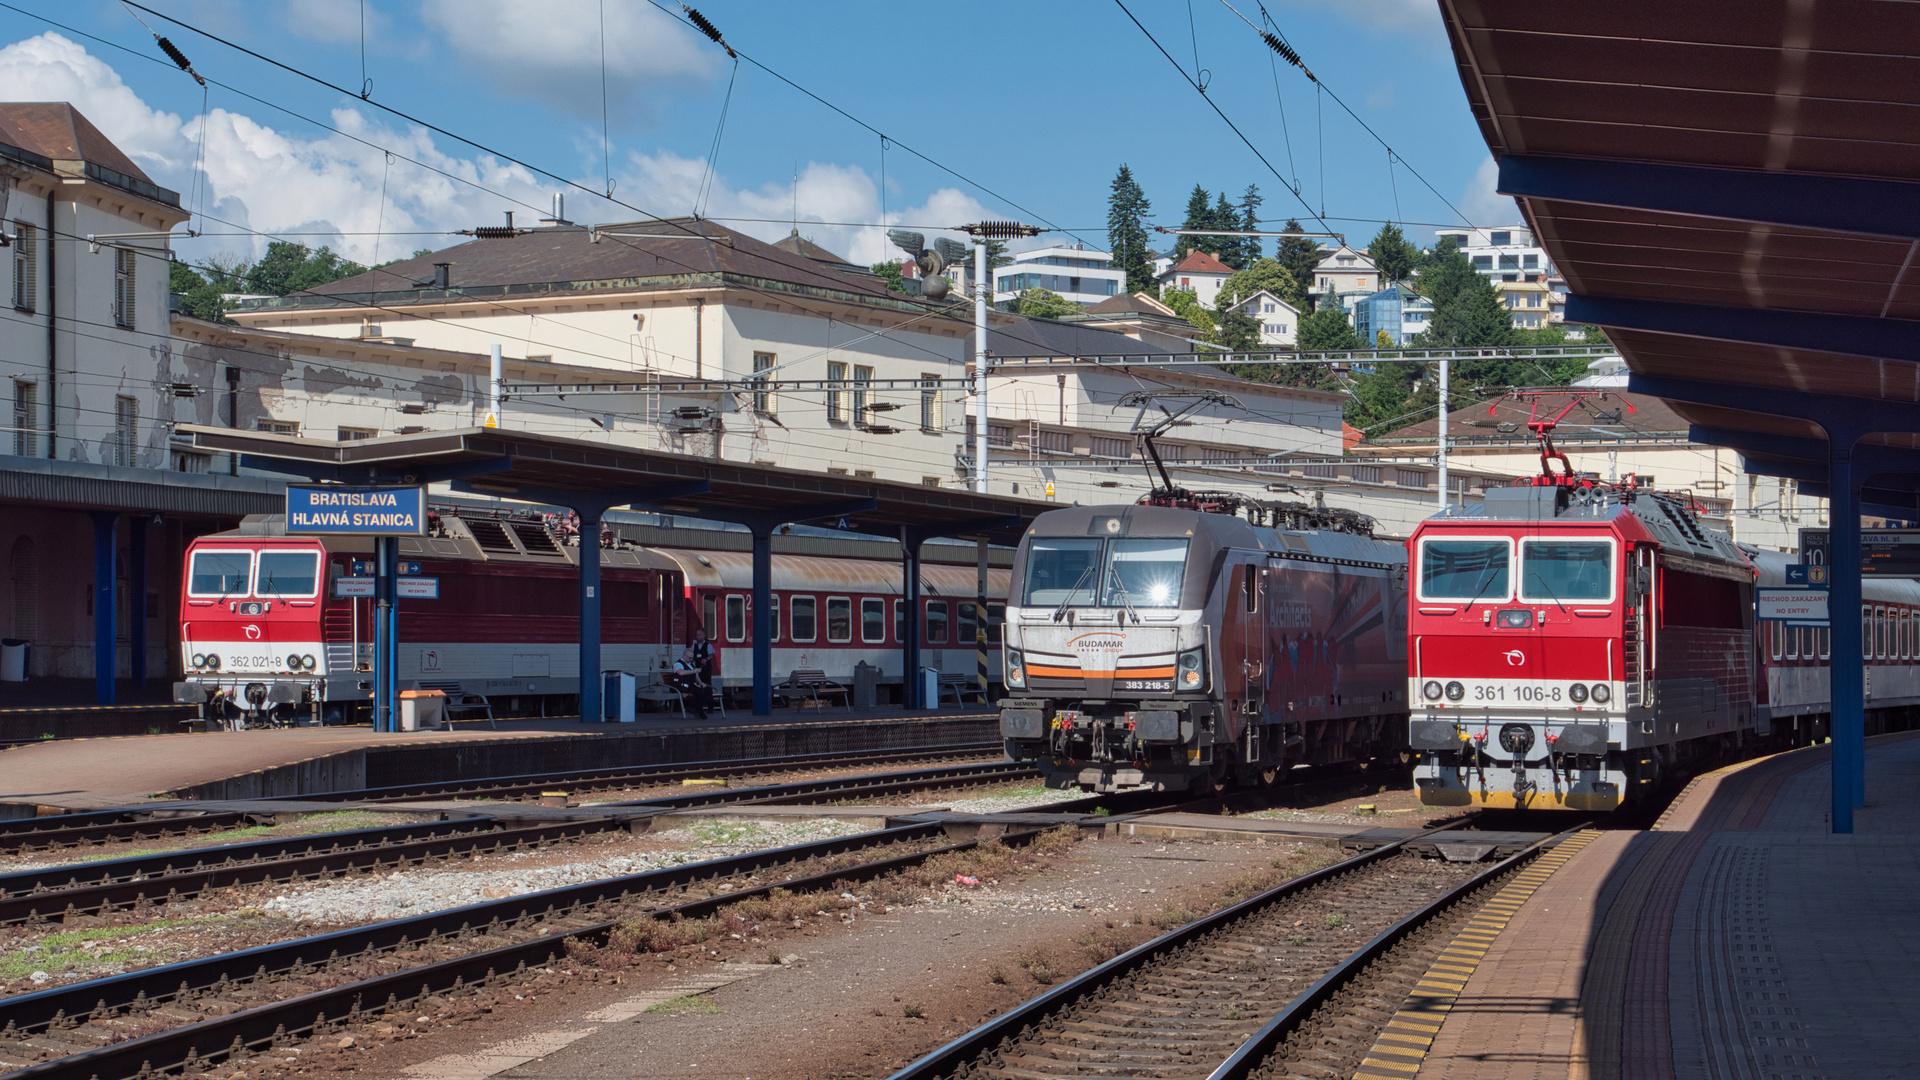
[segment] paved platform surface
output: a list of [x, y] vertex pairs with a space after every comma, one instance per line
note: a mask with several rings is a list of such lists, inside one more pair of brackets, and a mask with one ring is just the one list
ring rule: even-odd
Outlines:
[[244, 774], [261, 772], [361, 749], [431, 748], [447, 744], [479, 745], [515, 741], [619, 735], [671, 735], [690, 732], [709, 734], [787, 727], [827, 728], [915, 720], [956, 720], [985, 714], [978, 711], [906, 712], [898, 709], [850, 713], [839, 710], [777, 710], [772, 717], [756, 717], [738, 712], [705, 720], [648, 713], [636, 724], [582, 723], [575, 719], [501, 720], [497, 731], [484, 724], [464, 723], [455, 731], [376, 733], [365, 727], [310, 728], [76, 739], [26, 744], [0, 751], [0, 803], [86, 809], [150, 801], [155, 795]]
[[1417, 1076], [1423, 1080], [1826, 1080], [1920, 1076], [1920, 984], [1912, 976], [1920, 956], [1920, 925], [1912, 898], [1920, 893], [1920, 736], [1906, 733], [1868, 740], [1868, 802], [1851, 837], [1828, 834], [1828, 750], [1822, 746], [1735, 767], [1697, 779], [1650, 832], [1605, 832], [1547, 878], [1497, 935], [1441, 1023]]

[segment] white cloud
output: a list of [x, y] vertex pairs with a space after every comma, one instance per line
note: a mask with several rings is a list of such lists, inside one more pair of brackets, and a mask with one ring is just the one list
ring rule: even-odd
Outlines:
[[1329, 9], [1339, 15], [1373, 30], [1407, 31], [1444, 36], [1437, 6], [1430, 0], [1286, 0], [1284, 6], [1292, 7]]
[[[420, 11], [424, 23], [444, 34], [448, 43], [505, 92], [535, 97], [558, 111], [577, 116], [597, 115], [600, 109], [601, 7], [596, 0], [429, 0]], [[637, 1], [605, 4], [605, 62], [610, 97], [629, 112], [646, 106], [639, 92], [651, 85], [678, 80], [704, 79], [713, 72], [718, 47], [699, 37], [661, 11]]]
[[[191, 203], [193, 168], [205, 130], [203, 214], [193, 227], [212, 234], [249, 230], [272, 234], [318, 234], [289, 237], [312, 247], [326, 244], [360, 262], [407, 256], [416, 248], [446, 246], [453, 237], [394, 235], [443, 232], [499, 222], [501, 210], [516, 209], [524, 222], [548, 206], [557, 182], [485, 155], [463, 156], [424, 129], [398, 129], [357, 105], [335, 109], [328, 119], [341, 133], [278, 129], [244, 113], [215, 108], [208, 116], [185, 118], [151, 108], [106, 64], [72, 41], [51, 32], [0, 49], [0, 82], [19, 100], [69, 100], [161, 184], [183, 192], [183, 202]], [[882, 220], [876, 179], [859, 167], [812, 161], [798, 176], [799, 226], [802, 234], [859, 265], [895, 256], [882, 228], [823, 224]], [[671, 216], [694, 210], [706, 167], [702, 160], [664, 153], [629, 155], [617, 174], [616, 197], [649, 213]], [[707, 197], [704, 213], [711, 218], [765, 218], [764, 222], [726, 222], [730, 227], [770, 241], [787, 235], [795, 206], [795, 185], [781, 180], [747, 188], [730, 187], [723, 174]], [[915, 206], [895, 188], [888, 195], [888, 222], [958, 224], [990, 216], [974, 198], [954, 188], [941, 188]], [[253, 257], [265, 249], [262, 237], [210, 236], [179, 245], [185, 258], [196, 260], [224, 251]], [[568, 190], [570, 216], [583, 221], [629, 219], [635, 211]]]
[[1476, 170], [1473, 179], [1466, 187], [1459, 205], [1462, 212], [1472, 223], [1483, 227], [1516, 224], [1522, 220], [1518, 207], [1512, 198], [1497, 193], [1498, 166], [1494, 158], [1489, 154]]
[[284, 27], [298, 36], [311, 40], [332, 43], [358, 42], [361, 38], [363, 27], [368, 38], [378, 41], [387, 28], [388, 20], [375, 9], [357, 0], [283, 0], [279, 18]]

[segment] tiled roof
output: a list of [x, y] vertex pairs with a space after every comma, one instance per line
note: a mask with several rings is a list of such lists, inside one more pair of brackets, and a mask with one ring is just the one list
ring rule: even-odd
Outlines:
[[153, 182], [143, 171], [71, 104], [63, 102], [0, 102], [0, 140], [54, 160], [82, 160], [148, 183]]
[[1180, 262], [1171, 268], [1167, 273], [1198, 273], [1228, 275], [1235, 273], [1234, 269], [1208, 253], [1196, 249], [1192, 251]]

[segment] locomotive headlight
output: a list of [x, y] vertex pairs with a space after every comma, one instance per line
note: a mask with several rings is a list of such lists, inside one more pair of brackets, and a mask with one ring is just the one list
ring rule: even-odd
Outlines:
[[1532, 627], [1535, 616], [1531, 610], [1522, 608], [1502, 609], [1497, 613], [1495, 622], [1498, 627], [1518, 629]]
[[205, 668], [207, 659], [206, 654], [194, 654], [191, 658], [191, 666], [196, 669]]
[[1585, 703], [1588, 699], [1588, 690], [1583, 684], [1573, 683], [1569, 688], [1569, 696], [1575, 704]]
[[1595, 683], [1591, 689], [1591, 696], [1593, 701], [1598, 704], [1606, 704], [1610, 699], [1610, 687], [1604, 683]]
[[1205, 688], [1206, 680], [1204, 666], [1204, 649], [1194, 649], [1179, 654], [1176, 667], [1177, 688], [1181, 690], [1200, 690]]
[[1449, 681], [1444, 688], [1445, 695], [1448, 700], [1457, 702], [1463, 699], [1465, 691], [1463, 684], [1458, 681]]
[[300, 656], [297, 654], [289, 654], [286, 658], [286, 666], [289, 671], [299, 671], [302, 665]]
[[205, 657], [205, 664], [208, 669], [213, 670], [218, 670], [221, 666], [221, 658], [216, 653], [208, 653]]
[[1442, 684], [1436, 680], [1428, 680], [1422, 687], [1423, 696], [1430, 700], [1439, 700], [1443, 693]]
[[1020, 650], [1009, 649], [1005, 651], [1003, 684], [1010, 689], [1025, 688], [1024, 656]]
[[308, 670], [313, 670], [317, 668], [317, 659], [311, 654], [306, 654], [301, 657], [303, 667]]

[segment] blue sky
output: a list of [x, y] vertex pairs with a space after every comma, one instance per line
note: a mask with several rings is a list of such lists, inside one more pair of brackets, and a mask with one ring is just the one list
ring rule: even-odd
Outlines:
[[[1128, 162], [1153, 203], [1156, 223], [1177, 224], [1193, 184], [1237, 194], [1258, 183], [1269, 217], [1306, 216], [1306, 209], [1213, 112], [1113, 0], [829, 5], [709, 0], [697, 6], [740, 51], [890, 136], [894, 146], [748, 62], [735, 65], [718, 46], [645, 0], [385, 0], [365, 4], [364, 63], [371, 99], [604, 193], [609, 169], [620, 205], [569, 189], [568, 217], [599, 222], [695, 209], [762, 237], [784, 236], [797, 209], [802, 233], [862, 263], [885, 256], [879, 220], [931, 228], [991, 216], [1052, 223], [1102, 246], [1108, 187], [1119, 163]], [[71, 100], [162, 184], [179, 189], [209, 235], [181, 246], [191, 258], [258, 252], [267, 234], [332, 245], [363, 261], [454, 243], [446, 230], [499, 222], [506, 208], [534, 218], [562, 185], [361, 101], [363, 44], [360, 0], [160, 0], [148, 6], [354, 91], [334, 92], [146, 14], [217, 85], [206, 91], [164, 62], [146, 29], [118, 2], [17, 0], [20, 6], [72, 29], [0, 8], [0, 94], [11, 100]], [[1202, 68], [1209, 94], [1333, 228], [1364, 244], [1384, 218], [1427, 224], [1479, 223], [1517, 220], [1511, 203], [1490, 193], [1490, 157], [1470, 118], [1432, 0], [1269, 0], [1266, 11], [1313, 71], [1405, 159], [1390, 170], [1387, 151], [1295, 68], [1279, 59], [1218, 0], [1126, 0], [1129, 7], [1189, 75]], [[728, 109], [714, 173], [706, 168], [724, 103]], [[966, 181], [914, 156], [908, 146], [968, 177]], [[608, 154], [602, 139], [603, 46]], [[1258, 23], [1259, 4], [1234, 2]]]

